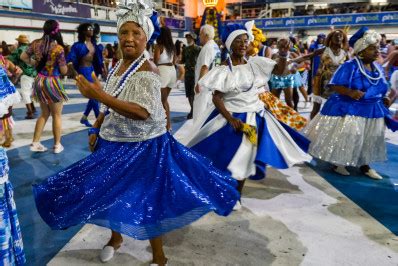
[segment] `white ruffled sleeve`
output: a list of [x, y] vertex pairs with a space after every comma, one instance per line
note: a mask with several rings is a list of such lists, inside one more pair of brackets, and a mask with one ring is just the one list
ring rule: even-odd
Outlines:
[[222, 65], [223, 66], [218, 66], [209, 71], [209, 72], [198, 81], [201, 91], [209, 91], [214, 92], [212, 91], [228, 92], [233, 90], [234, 89], [231, 82], [228, 81], [231, 79], [231, 73], [230, 69], [226, 66]]
[[253, 68], [264, 78], [265, 78], [265, 82], [269, 82], [268, 81], [271, 77], [272, 72], [277, 62], [269, 58], [257, 56], [250, 58], [249, 63], [252, 64]]

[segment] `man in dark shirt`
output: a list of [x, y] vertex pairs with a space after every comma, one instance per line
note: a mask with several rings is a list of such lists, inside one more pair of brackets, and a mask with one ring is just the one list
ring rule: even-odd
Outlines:
[[187, 117], [188, 119], [192, 119], [193, 109], [193, 105], [195, 93], [194, 91], [195, 83], [195, 67], [197, 59], [201, 49], [195, 42], [196, 34], [190, 33], [185, 36], [188, 44], [185, 48], [183, 52], [182, 60], [182, 64], [185, 64], [185, 85], [186, 97], [188, 98], [191, 109]]

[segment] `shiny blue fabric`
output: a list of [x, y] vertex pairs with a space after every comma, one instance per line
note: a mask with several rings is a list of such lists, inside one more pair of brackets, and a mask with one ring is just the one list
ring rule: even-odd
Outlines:
[[[203, 155], [213, 161], [214, 165], [226, 173], [231, 174], [227, 168], [237, 151], [242, 141], [243, 133], [235, 131], [230, 124], [226, 124], [226, 125], [202, 141], [191, 147], [193, 150]], [[266, 175], [266, 166], [267, 164], [279, 169], [286, 169], [288, 166], [277, 146], [272, 139], [268, 130], [265, 118], [257, 113], [256, 118], [258, 141], [257, 153], [255, 158], [256, 174], [248, 178], [256, 180], [263, 179]], [[309, 147], [310, 141], [305, 137], [285, 124], [281, 123], [281, 124], [301, 149], [307, 152]], [[247, 113], [232, 113], [232, 116], [246, 122]], [[216, 108], [209, 117], [206, 123], [219, 114], [219, 112]]]
[[[99, 103], [97, 100], [93, 99], [89, 99], [88, 104], [87, 102], [86, 108], [83, 114], [87, 117], [90, 113], [92, 109], [93, 110], [96, 118], [97, 118], [100, 112], [99, 109]], [[84, 76], [88, 81], [93, 82], [92, 73], [94, 70], [93, 66], [90, 66], [86, 67], [79, 67], [78, 69], [78, 73]]]
[[[335, 93], [329, 97], [321, 111], [321, 115], [332, 116], [345, 116], [347, 115], [358, 116], [366, 118], [385, 118], [387, 126], [394, 131], [398, 129], [398, 121], [393, 120], [392, 116], [383, 103], [383, 98], [386, 94], [388, 89], [388, 84], [385, 78], [380, 79], [377, 83], [373, 81], [374, 85], [361, 73], [358, 65], [355, 60], [350, 60], [339, 67], [330, 81], [329, 86], [343, 86], [350, 89], [363, 91], [366, 94], [359, 100], [355, 100], [350, 97]], [[367, 74], [377, 78], [378, 73], [379, 72], [366, 70]], [[381, 70], [379, 71], [384, 75], [382, 68], [378, 65], [373, 65]]]
[[213, 211], [220, 215], [228, 215], [240, 196], [236, 189], [237, 182], [214, 167], [209, 160], [178, 143], [168, 132], [163, 135], [143, 142], [112, 142], [100, 139], [98, 145], [98, 149], [91, 155], [57, 174], [34, 186], [33, 191], [39, 213], [47, 224], [53, 229], [62, 229], [79, 224], [90, 223], [103, 226], [138, 239], [151, 239], [193, 222], [208, 212]]
[[[79, 71], [80, 65], [80, 60], [90, 52], [84, 42], [77, 42], [72, 45], [72, 46], [70, 51], [67, 56], [67, 63], [72, 62], [73, 65], [76, 71]], [[94, 43], [95, 51], [92, 64], [95, 72], [97, 76], [101, 74], [102, 74], [103, 63], [104, 63], [102, 52], [103, 52], [103, 46], [96, 43]]]

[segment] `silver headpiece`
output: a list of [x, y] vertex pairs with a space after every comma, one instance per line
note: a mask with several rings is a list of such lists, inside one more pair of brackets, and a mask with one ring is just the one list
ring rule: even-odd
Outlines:
[[151, 0], [123, 0], [118, 6], [116, 13], [117, 19], [117, 28], [118, 32], [123, 24], [127, 22], [134, 22], [141, 26], [147, 37], [148, 42], [149, 41], [155, 29], [153, 24], [151, 20], [151, 16], [153, 15], [154, 10], [154, 6]]
[[354, 53], [357, 54], [362, 51], [366, 49], [369, 46], [377, 43], [380, 42], [381, 38], [381, 35], [378, 33], [372, 30], [367, 30], [369, 31], [366, 31], [362, 38], [358, 39], [355, 43], [353, 49], [354, 49]]

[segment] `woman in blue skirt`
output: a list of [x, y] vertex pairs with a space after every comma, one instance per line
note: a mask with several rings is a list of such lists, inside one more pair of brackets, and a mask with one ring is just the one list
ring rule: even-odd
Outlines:
[[[248, 23], [244, 26], [233, 24], [226, 25], [223, 34], [223, 40], [231, 56], [220, 66], [213, 69], [200, 80], [199, 84], [204, 92], [213, 94], [212, 100], [214, 104], [199, 117], [189, 137], [184, 139], [185, 143], [194, 150], [202, 154], [213, 161], [215, 166], [229, 174], [239, 181], [239, 191], [241, 192], [246, 178], [260, 179], [264, 178], [266, 165], [282, 169], [304, 161], [308, 161], [312, 158], [306, 153], [309, 145], [309, 141], [293, 129], [278, 120], [265, 108], [264, 104], [259, 98], [259, 94], [263, 92], [268, 88], [267, 83], [272, 73], [277, 74], [284, 72], [289, 46], [287, 41], [285, 46], [280, 46], [278, 57], [278, 63], [268, 58], [255, 56], [246, 61], [245, 57], [252, 30], [252, 23]], [[238, 201], [235, 209], [240, 209], [241, 205]]]
[[119, 5], [117, 27], [123, 58], [111, 72], [103, 90], [94, 75], [92, 84], [80, 75], [77, 79], [78, 87], [83, 95], [101, 102], [101, 113], [90, 132], [90, 145], [96, 145], [94, 153], [34, 187], [35, 200], [40, 214], [47, 224], [54, 229], [63, 229], [78, 224], [91, 223], [112, 229], [112, 237], [101, 252], [101, 260], [105, 262], [111, 259], [122, 243], [121, 233], [141, 240], [149, 239], [152, 247], [154, 264], [165, 265], [167, 261], [163, 251], [161, 235], [193, 222], [205, 214], [212, 211], [225, 216], [229, 214], [239, 197], [236, 181], [212, 166], [210, 161], [180, 144], [166, 131], [165, 113], [161, 101], [160, 79], [157, 68], [143, 55], [147, 42], [156, 39], [159, 31], [156, 14], [150, 1], [141, 0]]

